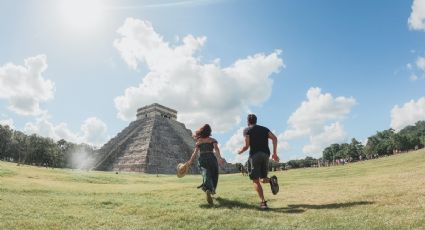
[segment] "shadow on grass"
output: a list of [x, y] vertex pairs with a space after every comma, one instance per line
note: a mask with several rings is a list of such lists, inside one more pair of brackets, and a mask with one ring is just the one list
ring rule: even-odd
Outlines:
[[[354, 206], [363, 205], [369, 205], [375, 203], [368, 201], [357, 201], [355, 202], [340, 203], [320, 204], [316, 205], [308, 204], [291, 204], [286, 207], [282, 207], [278, 208], [271, 207], [266, 211], [285, 213], [302, 213], [309, 209], [331, 209], [346, 208]], [[260, 210], [258, 205], [251, 204], [235, 200], [231, 200], [219, 197], [215, 198], [215, 204], [211, 206], [207, 204], [201, 204], [200, 207], [203, 208], [222, 208], [235, 209], [233, 208], [241, 209], [245, 209]]]
[[[215, 200], [215, 205], [211, 206], [207, 204], [201, 204], [200, 207], [203, 208], [222, 208], [235, 209], [233, 208], [241, 209], [245, 209], [260, 210], [259, 205], [255, 205], [235, 200], [231, 200], [223, 198], [217, 197]], [[271, 212], [290, 213], [301, 213], [305, 211], [305, 210], [298, 208], [292, 207], [288, 207], [276, 208], [271, 207], [265, 211]]]
[[358, 201], [354, 202], [340, 203], [320, 204], [315, 205], [305, 204], [291, 204], [287, 206], [293, 208], [313, 209], [331, 209], [346, 208], [354, 206], [363, 205], [369, 205], [374, 203], [375, 202], [367, 201]]

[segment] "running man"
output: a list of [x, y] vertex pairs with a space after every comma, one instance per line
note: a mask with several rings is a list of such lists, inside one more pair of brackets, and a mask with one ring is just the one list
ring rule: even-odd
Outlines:
[[268, 139], [271, 139], [273, 144], [273, 152], [272, 159], [279, 162], [279, 158], [277, 155], [277, 139], [275, 135], [267, 128], [259, 125], [257, 125], [257, 117], [253, 114], [248, 114], [247, 121], [248, 127], [244, 130], [245, 144], [238, 152], [238, 154], [242, 154], [244, 152], [249, 148], [248, 171], [250, 179], [253, 181], [254, 189], [258, 194], [261, 201], [260, 205], [260, 209], [268, 209], [267, 202], [264, 197], [263, 190], [260, 181], [260, 179], [262, 183], [270, 183], [271, 189], [273, 194], [277, 194], [279, 190], [278, 182], [276, 176], [272, 176], [271, 178], [268, 178], [268, 166], [270, 154], [270, 150], [268, 144]]

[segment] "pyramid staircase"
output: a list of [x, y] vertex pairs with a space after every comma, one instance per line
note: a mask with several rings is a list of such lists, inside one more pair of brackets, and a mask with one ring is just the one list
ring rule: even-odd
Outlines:
[[[125, 171], [150, 173], [173, 174], [176, 172], [176, 165], [189, 159], [194, 148], [195, 142], [191, 136], [191, 131], [185, 128], [184, 124], [172, 119], [158, 115], [148, 117], [143, 117], [140, 119], [132, 122], [123, 130], [108, 142], [98, 151], [96, 163], [94, 167], [95, 170], [112, 171]], [[189, 168], [189, 173], [199, 173], [195, 163]]]

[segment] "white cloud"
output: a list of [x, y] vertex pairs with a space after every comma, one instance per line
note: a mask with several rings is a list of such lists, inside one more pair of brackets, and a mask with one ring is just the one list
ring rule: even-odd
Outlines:
[[107, 127], [105, 123], [99, 119], [95, 117], [90, 117], [84, 121], [80, 128], [81, 132], [75, 133], [69, 129], [66, 123], [61, 123], [55, 126], [47, 117], [43, 116], [43, 117], [37, 119], [36, 123], [29, 122], [25, 124], [24, 131], [29, 134], [33, 134], [34, 133], [44, 137], [49, 137], [56, 140], [64, 139], [76, 143], [84, 143], [99, 147], [100, 146], [107, 141]]
[[15, 129], [14, 123], [13, 119], [9, 118], [10, 119], [6, 119], [0, 120], [0, 124], [4, 126], [9, 126], [9, 128], [14, 129]]
[[312, 87], [307, 92], [307, 100], [302, 102], [300, 106], [296, 110], [289, 118], [287, 122], [289, 127], [283, 134], [279, 135], [281, 141], [286, 141], [299, 138], [309, 137], [310, 143], [303, 147], [303, 152], [307, 154], [319, 154], [326, 145], [344, 140], [345, 136], [345, 132], [339, 122], [347, 116], [351, 111], [351, 109], [356, 103], [355, 98], [339, 97], [334, 97], [328, 93], [322, 93], [320, 88]]
[[351, 109], [356, 103], [355, 98], [338, 97], [334, 98], [331, 94], [327, 93], [322, 94], [320, 88], [314, 87], [316, 88], [310, 88], [307, 93], [307, 101], [303, 101], [300, 106], [289, 118], [287, 122], [290, 128], [284, 132], [283, 137], [286, 141], [292, 139], [299, 137], [307, 136], [313, 133], [319, 133], [323, 128], [324, 124], [330, 121], [340, 120], [350, 113]]
[[188, 35], [182, 39], [182, 44], [170, 44], [164, 40], [162, 36], [156, 32], [149, 22], [131, 18], [127, 18], [124, 24], [116, 31], [122, 36], [114, 41], [114, 45], [126, 63], [133, 69], [137, 69], [142, 62], [147, 66], [148, 72], [139, 85], [127, 88], [122, 96], [115, 98], [115, 105], [118, 111], [118, 117], [124, 120], [131, 120], [135, 118], [137, 108], [156, 102], [175, 109], [179, 112], [178, 119], [183, 122], [191, 129], [198, 128], [201, 124], [209, 123], [215, 131], [225, 131], [233, 127], [240, 122], [240, 115], [248, 110], [250, 106], [256, 106], [260, 105], [269, 98], [271, 94], [273, 81], [270, 77], [273, 73], [277, 73], [284, 65], [282, 60], [279, 56], [281, 51], [277, 50], [269, 54], [257, 54], [238, 60], [228, 67], [222, 68], [218, 59], [204, 65], [196, 54], [206, 42], [206, 37], [196, 37]]
[[403, 106], [395, 105], [391, 111], [391, 126], [394, 130], [398, 131], [405, 127], [409, 125], [414, 125], [417, 121], [424, 120], [425, 120], [425, 97], [421, 97], [423, 98], [420, 98], [416, 101], [412, 100], [404, 104]]
[[243, 154], [236, 154], [233, 158], [228, 161], [227, 162], [235, 164], [236, 163], [240, 163], [245, 164], [248, 160], [249, 154], [245, 153]]
[[241, 149], [242, 146], [244, 146], [244, 138], [243, 133], [244, 127], [240, 127], [229, 139], [226, 143], [224, 147], [224, 150], [230, 152], [234, 154], [236, 154], [239, 149]]
[[107, 138], [107, 127], [105, 123], [99, 119], [95, 117], [91, 117], [87, 119], [86, 119], [81, 127], [82, 133], [83, 131], [82, 139], [85, 143], [89, 143], [98, 146], [104, 143]]
[[[82, 124], [80, 133], [75, 133], [70, 130], [65, 122], [56, 125], [49, 121], [49, 112], [40, 108], [40, 103], [49, 100], [53, 98], [55, 89], [53, 82], [44, 78], [42, 74], [47, 68], [47, 61], [45, 55], [38, 55], [38, 56], [27, 58], [24, 66], [20, 66], [10, 63], [0, 67], [0, 99], [6, 99], [9, 104], [8, 108], [20, 115], [29, 115], [38, 116], [35, 122], [29, 122], [25, 124], [24, 131], [30, 134], [35, 133], [41, 136], [48, 137], [56, 140], [63, 139], [74, 142], [80, 143], [82, 142], [98, 146], [106, 140], [106, 132], [107, 128], [105, 123], [95, 117], [89, 118]], [[13, 127], [13, 120], [7, 119], [0, 121], [1, 124], [7, 124]]]
[[232, 158], [228, 160], [228, 162], [233, 163], [245, 163], [247, 160], [249, 155], [247, 151], [240, 155], [236, 153], [240, 150], [243, 145], [244, 147], [244, 138], [243, 133], [244, 127], [240, 127], [229, 139], [225, 144], [224, 149], [223, 147], [223, 152], [229, 153]]
[[415, 30], [425, 30], [425, 21], [424, 23], [425, 17], [425, 0], [414, 0], [411, 9], [412, 7], [412, 11], [409, 18], [408, 19], [408, 24], [410, 29]]
[[289, 143], [290, 142], [286, 141], [283, 134], [280, 134], [277, 136], [278, 140], [278, 150], [277, 148], [278, 154], [279, 156], [284, 155], [288, 152], [292, 150], [292, 148]]
[[425, 78], [425, 57], [418, 56], [415, 61], [414, 64], [410, 63], [409, 62], [406, 66], [407, 71], [410, 72], [409, 80], [413, 82], [417, 81], [417, 80]]
[[425, 57], [418, 57], [416, 61], [416, 64], [417, 68], [423, 71], [425, 71]]
[[8, 63], [0, 67], [0, 99], [4, 99], [8, 101], [8, 108], [18, 114], [23, 115], [40, 115], [46, 112], [40, 108], [40, 103], [48, 100], [54, 98], [54, 84], [52, 81], [44, 79], [42, 74], [47, 68], [46, 55], [39, 55], [37, 56], [28, 58], [24, 60], [25, 65], [21, 66], [10, 63]]
[[416, 81], [418, 79], [417, 75], [413, 74], [412, 74], [409, 79], [412, 81]]
[[304, 146], [303, 149], [303, 153], [316, 155], [316, 157], [320, 157], [321, 155], [322, 150], [331, 144], [340, 142], [345, 141], [347, 135], [342, 126], [339, 122], [336, 122], [328, 126], [325, 126], [323, 132], [319, 133], [320, 134], [310, 136], [310, 142], [309, 144]]

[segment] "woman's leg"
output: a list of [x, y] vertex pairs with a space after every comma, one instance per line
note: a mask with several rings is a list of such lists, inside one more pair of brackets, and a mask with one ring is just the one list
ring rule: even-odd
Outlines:
[[203, 183], [202, 188], [204, 191], [210, 190], [208, 191], [212, 192], [214, 191], [214, 186], [212, 178], [211, 166], [210, 159], [207, 157], [200, 157], [199, 160], [199, 164], [201, 171], [203, 179]]
[[214, 190], [213, 189], [214, 194], [217, 187], [219, 174], [218, 163], [216, 158], [214, 156], [214, 159], [211, 159], [211, 172], [212, 182]]

